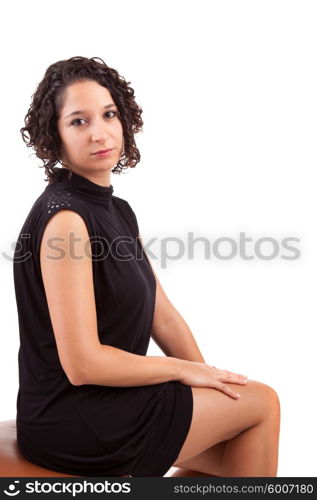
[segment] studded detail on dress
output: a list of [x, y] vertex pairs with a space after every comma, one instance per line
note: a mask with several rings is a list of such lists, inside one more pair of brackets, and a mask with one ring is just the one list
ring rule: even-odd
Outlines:
[[72, 197], [70, 192], [66, 192], [58, 191], [55, 193], [50, 194], [52, 195], [47, 196], [47, 200], [46, 204], [48, 208], [47, 212], [50, 213], [55, 209], [62, 207], [66, 208], [67, 207], [71, 207], [71, 203]]

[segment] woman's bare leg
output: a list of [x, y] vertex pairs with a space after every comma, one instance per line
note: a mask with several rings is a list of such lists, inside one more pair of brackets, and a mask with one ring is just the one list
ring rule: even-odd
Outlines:
[[[203, 452], [182, 463], [178, 463], [178, 469], [174, 471], [171, 477], [201, 477], [208, 476], [221, 477], [222, 471], [221, 467], [225, 448], [228, 441], [223, 441], [209, 448]], [[175, 463], [173, 466], [175, 467]]]
[[[246, 477], [251, 476], [258, 476], [275, 477], [277, 472], [280, 413], [279, 399], [274, 389], [260, 382], [249, 380], [246, 385], [230, 384], [235, 390], [241, 394], [241, 398], [236, 400], [215, 389], [198, 388], [192, 387], [194, 403], [193, 416], [190, 430], [179, 455], [173, 466], [221, 477], [236, 476]], [[177, 471], [174, 477], [180, 477], [181, 471]]]

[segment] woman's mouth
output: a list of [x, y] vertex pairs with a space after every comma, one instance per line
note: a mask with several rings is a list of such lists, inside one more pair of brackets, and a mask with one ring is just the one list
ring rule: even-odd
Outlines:
[[94, 156], [103, 157], [105, 157], [111, 154], [112, 150], [113, 149], [108, 149], [106, 150], [102, 150], [98, 151], [95, 153], [93, 153]]

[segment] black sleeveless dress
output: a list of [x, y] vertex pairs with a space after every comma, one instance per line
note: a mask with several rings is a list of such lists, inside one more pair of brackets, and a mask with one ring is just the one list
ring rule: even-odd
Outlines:
[[191, 387], [175, 381], [151, 385], [128, 387], [113, 387], [89, 384], [75, 386], [70, 383], [61, 365], [49, 313], [40, 267], [40, 244], [47, 221], [59, 210], [67, 209], [76, 211], [85, 221], [90, 239], [99, 342], [139, 355], [146, 355], [149, 343], [155, 303], [156, 283], [153, 272], [140, 240], [137, 219], [128, 202], [113, 195], [113, 186], [103, 187], [78, 174], [70, 173], [67, 168], [55, 168], [58, 173], [58, 181], [48, 185], [32, 206], [18, 237], [14, 255], [13, 271], [19, 326], [20, 346], [18, 355], [19, 375], [19, 389], [17, 397], [17, 442], [19, 450], [31, 462], [63, 473], [87, 476], [164, 476], [177, 458], [188, 433], [192, 419], [193, 401]]

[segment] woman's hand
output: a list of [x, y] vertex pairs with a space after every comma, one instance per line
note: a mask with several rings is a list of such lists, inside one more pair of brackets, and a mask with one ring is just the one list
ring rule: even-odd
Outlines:
[[180, 373], [178, 381], [186, 385], [197, 387], [201, 387], [214, 388], [223, 392], [229, 396], [234, 398], [238, 398], [241, 396], [233, 390], [227, 385], [224, 383], [246, 384], [247, 380], [245, 376], [225, 370], [218, 369], [205, 363], [188, 361], [186, 360], [180, 360]]

